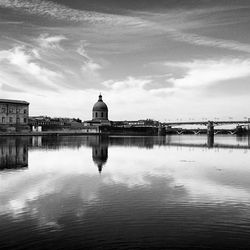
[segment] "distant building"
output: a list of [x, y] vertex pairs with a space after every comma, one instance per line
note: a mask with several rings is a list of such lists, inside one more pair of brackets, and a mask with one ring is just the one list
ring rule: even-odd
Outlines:
[[151, 119], [145, 119], [147, 120], [143, 120], [127, 121], [128, 120], [122, 121], [113, 121], [112, 124], [113, 126], [118, 127], [155, 127], [159, 126], [159, 122]]
[[80, 129], [82, 128], [82, 124], [80, 119], [70, 118], [53, 118], [46, 116], [32, 116], [30, 117], [29, 118], [29, 124], [32, 128], [32, 131], [36, 132], [52, 130], [63, 130]]
[[103, 102], [102, 97], [102, 96], [100, 93], [98, 101], [94, 104], [92, 111], [92, 120], [87, 121], [83, 124], [86, 126], [110, 126], [111, 123], [110, 122], [108, 118], [108, 109], [107, 105]]
[[29, 113], [29, 103], [25, 101], [18, 100], [0, 99], [0, 132], [24, 131], [29, 131], [28, 121]]

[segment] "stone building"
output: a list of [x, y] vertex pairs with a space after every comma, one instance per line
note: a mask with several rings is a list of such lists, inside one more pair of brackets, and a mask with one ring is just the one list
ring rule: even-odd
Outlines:
[[102, 100], [102, 96], [100, 93], [98, 101], [94, 104], [92, 111], [92, 120], [87, 121], [84, 123], [86, 127], [87, 126], [110, 126], [111, 124], [108, 118], [108, 108], [104, 101]]
[[4, 99], [0, 99], [0, 132], [24, 131], [29, 131], [28, 121], [29, 113], [29, 103], [25, 101], [15, 100]]

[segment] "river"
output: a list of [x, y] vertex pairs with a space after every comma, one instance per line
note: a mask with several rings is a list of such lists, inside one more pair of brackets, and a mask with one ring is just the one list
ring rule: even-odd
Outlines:
[[0, 249], [170, 249], [250, 249], [250, 141], [248, 137], [238, 137], [234, 135], [215, 135], [214, 145], [208, 145], [206, 135], [175, 135], [163, 137], [146, 137], [112, 136], [108, 137], [90, 136], [28, 137], [0, 137]]

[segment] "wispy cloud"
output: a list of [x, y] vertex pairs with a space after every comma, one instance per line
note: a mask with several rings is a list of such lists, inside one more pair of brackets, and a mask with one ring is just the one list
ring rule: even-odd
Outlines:
[[[249, 6], [235, 6], [221, 7], [219, 6], [202, 9], [186, 10], [182, 9], [174, 10], [170, 10], [163, 14], [156, 13], [136, 12], [131, 13], [132, 16], [127, 15], [109, 14], [92, 11], [79, 10], [70, 8], [64, 5], [55, 3], [50, 1], [40, 0], [26, 1], [28, 0], [2, 0], [0, 3], [0, 7], [15, 9], [34, 15], [49, 17], [53, 19], [62, 20], [78, 23], [85, 22], [92, 24], [110, 25], [114, 27], [122, 25], [127, 26], [128, 29], [122, 31], [126, 33], [133, 30], [133, 32], [140, 30], [147, 32], [164, 32], [170, 37], [175, 40], [195, 45], [213, 47], [250, 53], [250, 45], [238, 41], [215, 38], [201, 35], [190, 32], [186, 32], [187, 29], [193, 29], [202, 28], [213, 25], [213, 26], [218, 25], [232, 23], [249, 20], [249, 17], [244, 16], [236, 19], [231, 17], [232, 16], [231, 11], [235, 11], [249, 8]], [[52, 38], [44, 37], [40, 38], [44, 46], [61, 41], [62, 37], [56, 37]], [[207, 18], [213, 14], [213, 19]], [[224, 18], [220, 17], [223, 12]]]
[[81, 55], [83, 63], [82, 69], [85, 71], [91, 70], [89, 71], [94, 71], [98, 70], [102, 68], [101, 65], [95, 62], [94, 61], [88, 54], [86, 50], [86, 46], [88, 45], [85, 41], [81, 41], [81, 43], [77, 50], [77, 52], [80, 56]]
[[100, 63], [95, 62], [95, 60], [89, 56], [89, 55], [86, 50], [87, 43], [85, 41], [81, 41], [80, 45], [76, 51], [80, 56], [81, 70], [81, 72], [82, 78], [86, 80], [90, 83], [91, 83], [102, 80], [100, 78], [99, 70], [103, 67], [99, 64]]
[[35, 0], [31, 1], [25, 0], [3, 0], [0, 2], [0, 6], [5, 8], [18, 9], [30, 14], [49, 17], [54, 19], [75, 22], [88, 22], [93, 24], [102, 23], [107, 23], [111, 25], [123, 24], [128, 25], [143, 25], [143, 21], [137, 18], [127, 16], [123, 16], [114, 14], [109, 14], [101, 13], [93, 11], [89, 11], [73, 9], [60, 4], [55, 3], [50, 1], [40, 0]]
[[[139, 13], [141, 17], [148, 21], [145, 25], [152, 30], [158, 30], [165, 33], [169, 37], [174, 40], [200, 46], [219, 48], [230, 50], [250, 53], [250, 44], [231, 39], [214, 38], [211, 31], [209, 36], [201, 35], [199, 33], [200, 31], [203, 35], [205, 30], [212, 27], [212, 31], [222, 25], [226, 26], [250, 22], [249, 12], [250, 8], [250, 5], [245, 6], [237, 5], [235, 6], [220, 6], [204, 8], [195, 8], [191, 10], [181, 9], [177, 9], [169, 10], [164, 13], [145, 12]], [[234, 17], [237, 13], [237, 18]]]
[[172, 38], [178, 41], [186, 42], [190, 44], [206, 46], [219, 48], [232, 50], [250, 53], [250, 45], [246, 43], [243, 43], [232, 40], [218, 39], [213, 38], [205, 36], [177, 31], [171, 31], [169, 33]]

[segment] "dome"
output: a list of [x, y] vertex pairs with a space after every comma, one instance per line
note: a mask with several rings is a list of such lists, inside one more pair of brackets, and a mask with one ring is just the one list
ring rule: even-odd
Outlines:
[[107, 105], [103, 102], [102, 97], [102, 95], [99, 95], [99, 97], [98, 102], [95, 103], [93, 107], [93, 111], [108, 111], [108, 109]]

